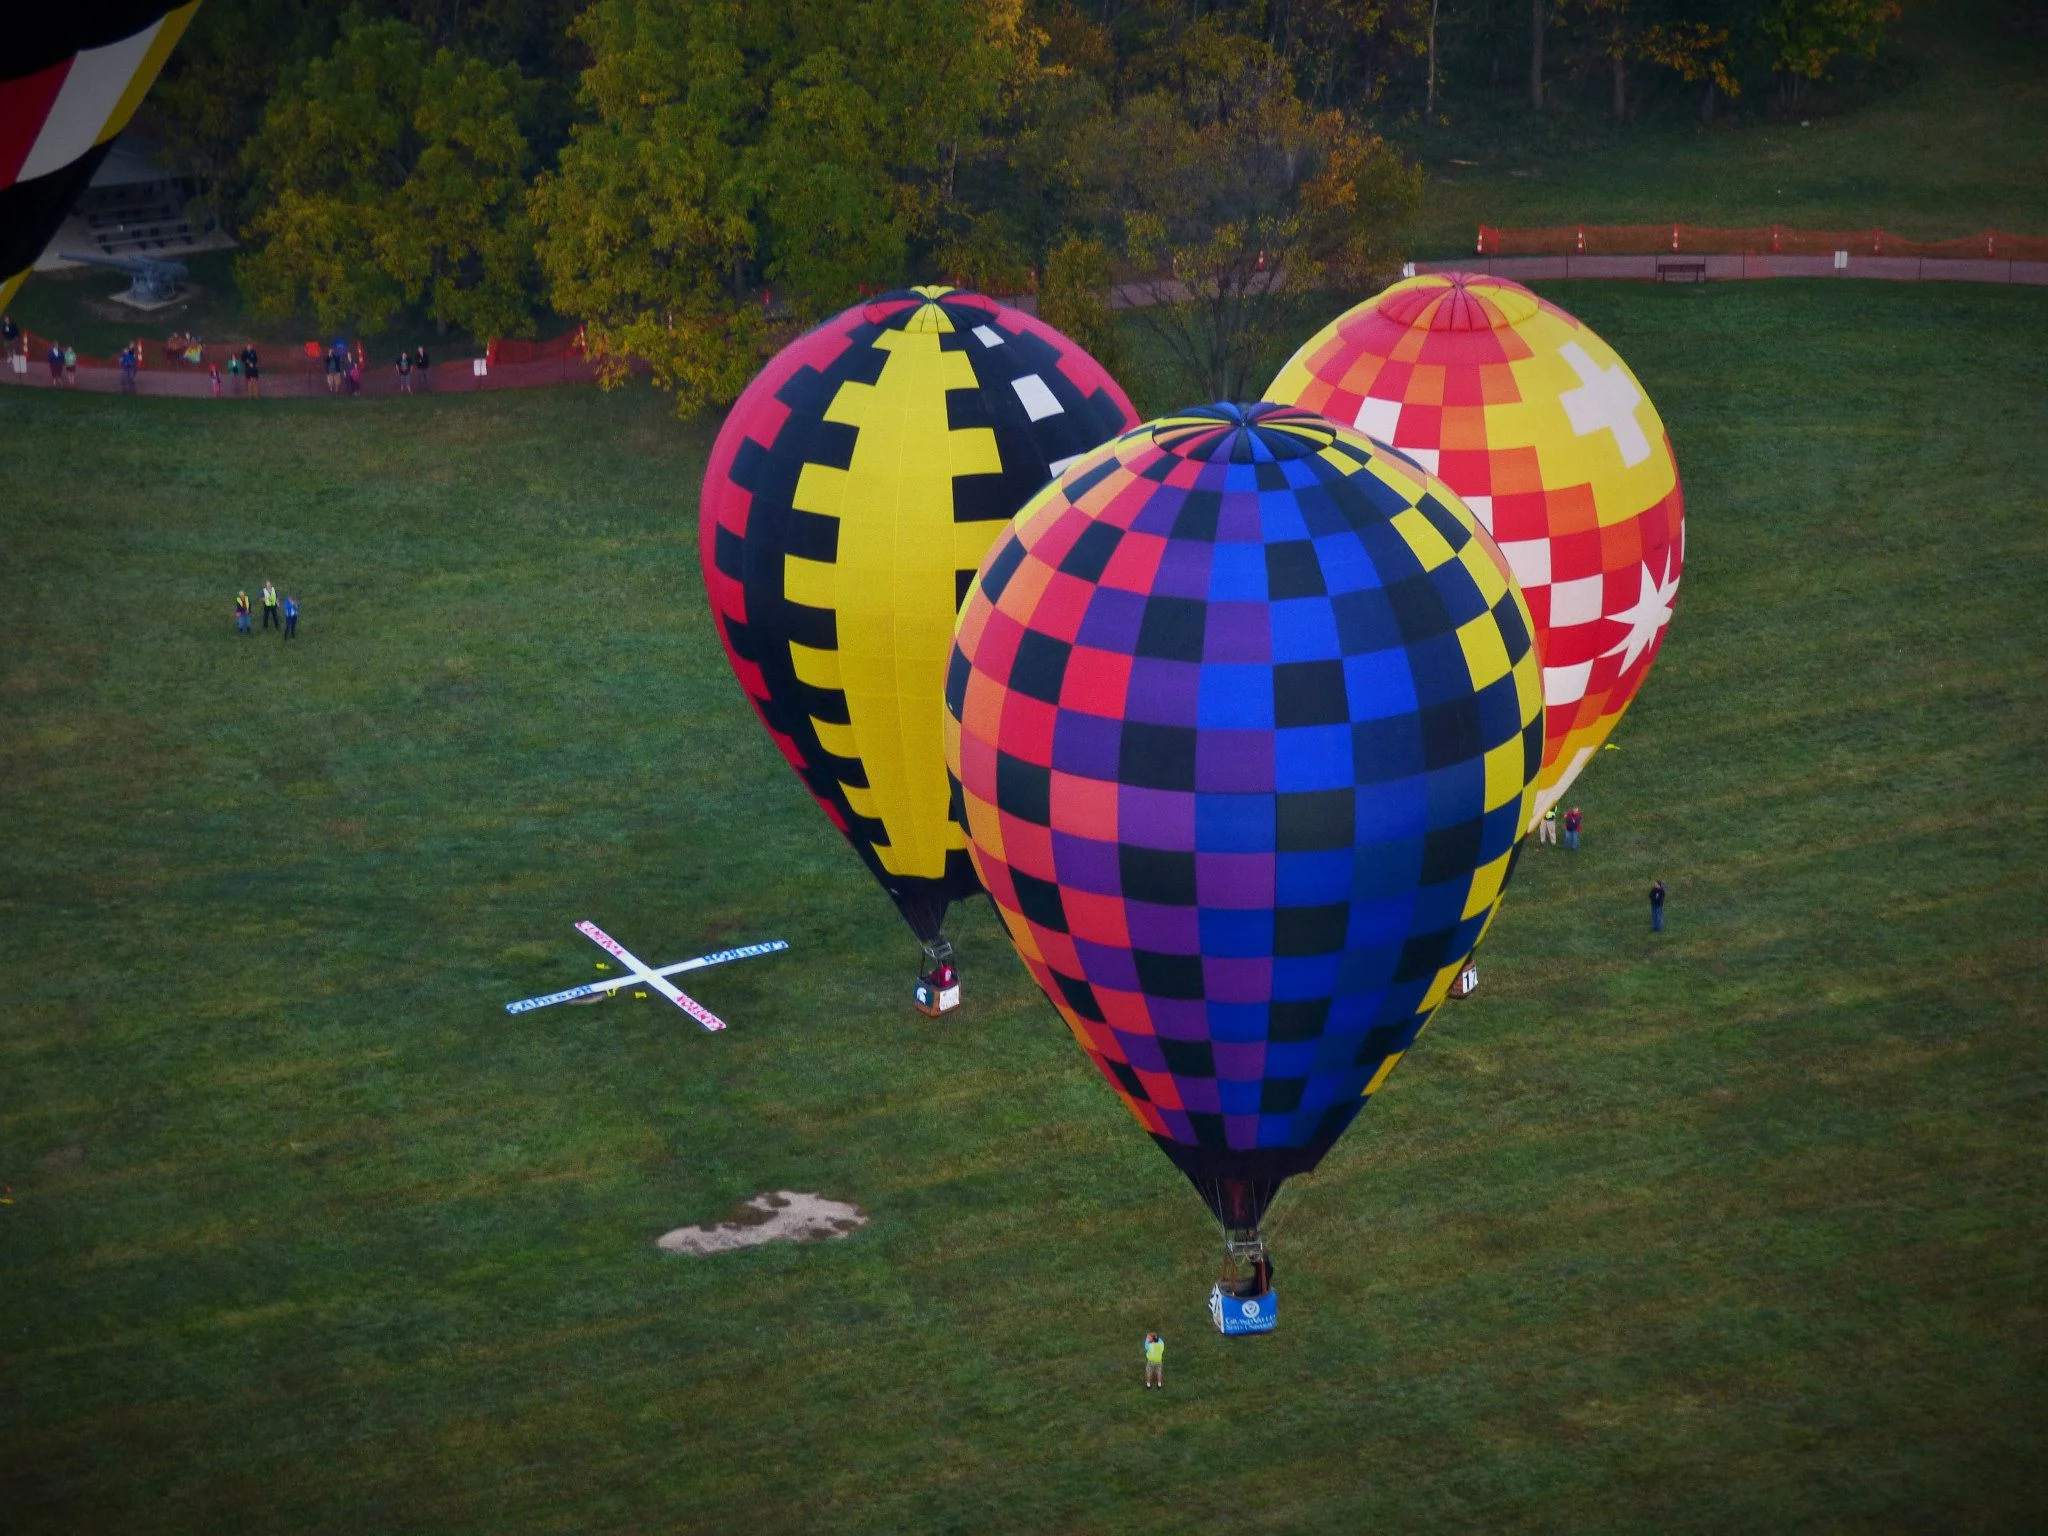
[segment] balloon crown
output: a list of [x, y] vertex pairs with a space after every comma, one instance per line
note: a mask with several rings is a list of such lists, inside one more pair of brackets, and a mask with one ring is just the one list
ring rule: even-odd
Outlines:
[[1531, 291], [1503, 277], [1463, 272], [1423, 274], [1395, 285], [1369, 304], [1385, 317], [1402, 325], [1439, 332], [1489, 331], [1509, 328], [1527, 321], [1537, 313], [1541, 303]]
[[1150, 429], [1154, 445], [1179, 458], [1205, 462], [1254, 463], [1297, 460], [1322, 451], [1335, 442], [1335, 428], [1323, 417], [1302, 409], [1263, 402], [1244, 404], [1222, 402], [1189, 408], [1158, 420]]

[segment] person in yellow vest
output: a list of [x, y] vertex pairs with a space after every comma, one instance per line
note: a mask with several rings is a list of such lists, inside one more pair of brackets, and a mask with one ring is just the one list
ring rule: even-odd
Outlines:
[[252, 635], [250, 620], [251, 606], [247, 591], [238, 591], [234, 608], [237, 632], [243, 635]]
[[1163, 1337], [1156, 1333], [1147, 1333], [1144, 1344], [1145, 1370], [1145, 1385], [1146, 1389], [1163, 1388], [1163, 1363], [1165, 1347]]
[[266, 631], [279, 622], [278, 597], [273, 583], [267, 578], [261, 587], [261, 598], [263, 613], [262, 627]]
[[1557, 821], [1558, 815], [1555, 805], [1546, 810], [1539, 826], [1539, 843], [1556, 844], [1558, 840], [1557, 831]]

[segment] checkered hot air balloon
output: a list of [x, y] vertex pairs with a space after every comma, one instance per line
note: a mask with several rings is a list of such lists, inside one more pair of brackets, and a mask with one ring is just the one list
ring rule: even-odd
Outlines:
[[1683, 555], [1683, 498], [1668, 434], [1641, 385], [1605, 341], [1567, 312], [1505, 278], [1449, 273], [1423, 275], [1396, 284], [1332, 322], [1298, 351], [1267, 390], [1267, 399], [1320, 411], [1415, 459], [1455, 490], [1505, 553], [1534, 615], [1547, 706], [1544, 763], [1530, 825], [1557, 801], [1617, 724], [1656, 658], [1679, 584]]
[[0, 22], [0, 306], [7, 303], [90, 181], [198, 8], [198, 0], [177, 7], [155, 0], [74, 0], [64, 4], [40, 4], [25, 0]]
[[705, 478], [700, 521], [702, 563], [713, 609], [733, 668], [771, 735], [835, 825], [846, 835], [921, 939], [936, 939], [947, 904], [980, 890], [951, 808], [943, 752], [943, 684], [956, 609], [988, 547], [1018, 508], [1070, 462], [1136, 422], [1126, 395], [1086, 351], [1030, 315], [977, 294], [924, 286], [858, 305], [788, 345], [741, 395], [717, 439]]
[[1403, 458], [1306, 410], [1218, 404], [1138, 427], [1071, 467], [997, 541], [961, 611], [947, 682], [947, 749], [976, 866], [1029, 970], [1130, 1111], [1233, 1231], [1253, 1230], [1281, 1179], [1312, 1169], [1423, 1029], [1498, 908], [1531, 797], [1542, 745], [1540, 680], [1527, 610], [1498, 551], [1454, 495]]

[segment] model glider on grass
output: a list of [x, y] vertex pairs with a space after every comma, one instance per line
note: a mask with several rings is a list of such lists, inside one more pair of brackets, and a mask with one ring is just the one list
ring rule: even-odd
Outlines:
[[1444, 272], [1405, 279], [1339, 317], [1299, 349], [1267, 391], [1267, 399], [1318, 411], [1396, 449], [1448, 483], [1502, 548], [1534, 617], [1546, 706], [1544, 764], [1528, 827], [1556, 804], [1617, 724], [1653, 665], [1672, 614], [1683, 562], [1683, 497], [1668, 434], [1639, 381], [1600, 336], [1564, 310], [1505, 278]]
[[723, 1031], [727, 1026], [725, 1021], [667, 981], [667, 977], [788, 949], [787, 941], [776, 940], [728, 949], [659, 968], [650, 968], [593, 922], [585, 920], [577, 922], [576, 929], [627, 967], [628, 975], [506, 1004], [507, 1013], [520, 1014], [549, 1006], [611, 995], [624, 986], [645, 985], [699, 1022], [709, 1032]]
[[6, 305], [69, 213], [134, 112], [199, 6], [199, 1], [173, 6], [158, 0], [75, 0], [67, 5], [15, 5], [0, 23], [0, 308]]
[[1130, 432], [1066, 470], [996, 542], [961, 613], [946, 687], [948, 764], [959, 781], [971, 854], [1019, 954], [1090, 1059], [1223, 1225], [1232, 1254], [1267, 1275], [1259, 1222], [1283, 1179], [1312, 1170], [1428, 1023], [1500, 905], [1543, 748], [1541, 684], [1527, 610], [1497, 549], [1450, 490], [1393, 453], [1308, 412], [1263, 404], [1192, 409]]
[[772, 738], [939, 964], [946, 907], [980, 891], [952, 808], [943, 752], [943, 683], [956, 609], [985, 552], [1019, 507], [1067, 464], [1136, 423], [1126, 395], [1088, 353], [1031, 315], [973, 293], [924, 286], [884, 296], [850, 309], [786, 346], [741, 396], [717, 438], [704, 481], [700, 525], [704, 577], [730, 663]]

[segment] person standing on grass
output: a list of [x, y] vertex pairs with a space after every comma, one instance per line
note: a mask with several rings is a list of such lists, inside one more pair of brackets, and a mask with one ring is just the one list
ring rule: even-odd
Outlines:
[[1556, 808], [1553, 804], [1545, 812], [1539, 824], [1539, 843], [1556, 844], [1558, 839], [1557, 821], [1558, 817]]
[[429, 387], [429, 369], [430, 363], [428, 349], [422, 344], [415, 349], [414, 369], [419, 389], [423, 392]]
[[263, 608], [263, 629], [267, 631], [278, 622], [278, 597], [273, 583], [266, 577], [261, 590], [261, 596]]
[[234, 608], [237, 633], [252, 636], [251, 621], [251, 604], [246, 590], [238, 590]]
[[244, 374], [247, 384], [247, 393], [252, 397], [260, 397], [260, 370], [257, 350], [252, 340], [245, 347], [243, 356]]
[[399, 383], [400, 393], [412, 393], [412, 372], [413, 362], [411, 353], [401, 350], [396, 360], [396, 366]]
[[221, 398], [223, 391], [223, 382], [219, 363], [217, 360], [209, 365], [209, 374], [212, 398]]
[[1577, 851], [1579, 847], [1579, 840], [1582, 823], [1582, 814], [1578, 806], [1573, 806], [1566, 814], [1564, 821], [1564, 830], [1565, 848], [1569, 851]]
[[1163, 1337], [1156, 1333], [1147, 1333], [1144, 1344], [1145, 1372], [1145, 1385], [1147, 1389], [1163, 1387], [1163, 1363], [1165, 1348]]
[[299, 611], [294, 597], [288, 594], [283, 598], [283, 610], [284, 620], [283, 639], [288, 640], [295, 637], [296, 626]]
[[135, 347], [132, 343], [120, 353], [119, 360], [122, 383], [122, 392], [131, 394], [135, 392], [138, 361]]
[[0, 348], [8, 356], [12, 356], [22, 348], [23, 332], [10, 313], [0, 317]]
[[1649, 893], [1651, 929], [1654, 933], [1664, 932], [1664, 910], [1666, 895], [1664, 883], [1660, 879], [1654, 881]]
[[66, 386], [75, 388], [77, 380], [77, 363], [78, 359], [75, 347], [66, 344], [64, 348], [65, 380]]
[[53, 342], [48, 349], [47, 361], [52, 385], [60, 385], [62, 378], [63, 356], [61, 347]]
[[326, 353], [325, 364], [326, 388], [331, 397], [340, 394], [342, 369], [339, 348], [330, 347]]

